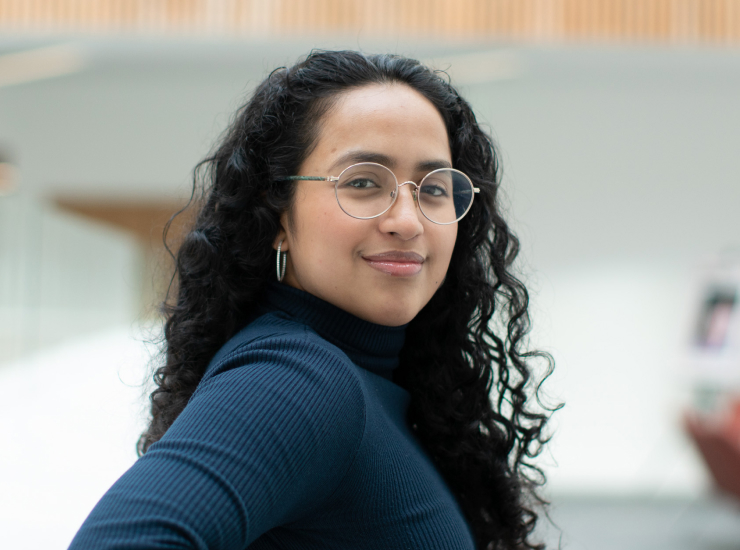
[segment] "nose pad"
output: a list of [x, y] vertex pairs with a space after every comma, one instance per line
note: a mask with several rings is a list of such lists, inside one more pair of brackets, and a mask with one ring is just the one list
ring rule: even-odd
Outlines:
[[[389, 213], [381, 223], [380, 229], [385, 232], [392, 233], [401, 237], [406, 240], [423, 233], [424, 227], [422, 222], [423, 214], [419, 207], [417, 191], [417, 185], [413, 182], [407, 182], [399, 185], [395, 191], [394, 196], [394, 205], [389, 209]], [[409, 204], [406, 198], [398, 201], [402, 186], [411, 184], [412, 203]]]
[[[415, 205], [419, 206], [418, 205], [418, 185], [414, 182], [409, 181], [399, 184], [398, 189], [400, 193], [400, 188], [406, 185], [411, 185], [411, 192]], [[394, 196], [395, 192], [391, 194]]]

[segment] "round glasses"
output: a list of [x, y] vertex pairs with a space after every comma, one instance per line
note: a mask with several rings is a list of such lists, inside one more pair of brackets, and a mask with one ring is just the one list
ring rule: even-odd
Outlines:
[[323, 177], [301, 176], [291, 176], [279, 179], [286, 180], [330, 181], [335, 183], [335, 195], [340, 208], [349, 216], [359, 219], [370, 219], [378, 217], [387, 212], [397, 199], [400, 187], [407, 185], [413, 186], [412, 194], [423, 215], [433, 223], [443, 225], [455, 223], [464, 217], [472, 206], [474, 195], [480, 191], [474, 187], [468, 176], [458, 170], [450, 168], [441, 168], [428, 173], [418, 184], [409, 181], [399, 184], [395, 174], [388, 168], [380, 164], [367, 162], [351, 165], [336, 176]]

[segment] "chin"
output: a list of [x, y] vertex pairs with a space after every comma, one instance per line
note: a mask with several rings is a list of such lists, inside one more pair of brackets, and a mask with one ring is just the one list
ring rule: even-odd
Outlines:
[[402, 326], [408, 324], [412, 319], [413, 321], [414, 316], [396, 316], [392, 317], [384, 317], [381, 319], [373, 321], [377, 324], [390, 327], [395, 327]]
[[413, 305], [396, 302], [387, 306], [380, 311], [373, 312], [372, 319], [367, 319], [376, 324], [393, 327], [407, 324], [413, 320], [421, 309]]

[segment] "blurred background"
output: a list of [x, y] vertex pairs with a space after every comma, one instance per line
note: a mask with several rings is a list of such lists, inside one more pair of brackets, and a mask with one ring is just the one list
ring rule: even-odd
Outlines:
[[533, 346], [553, 353], [557, 370], [543, 387], [548, 403], [567, 403], [554, 417], [552, 443], [538, 461], [547, 474], [553, 524], [542, 525], [540, 535], [552, 547], [583, 549], [740, 549], [740, 414], [733, 422], [740, 369], [740, 30], [739, 0], [0, 0], [0, 517], [0, 548], [64, 549], [97, 500], [136, 458], [135, 441], [146, 421], [147, 372], [157, 360], [155, 341], [162, 325], [156, 311], [172, 269], [162, 244], [162, 226], [190, 195], [192, 169], [207, 153], [252, 88], [275, 67], [294, 63], [313, 48], [345, 48], [405, 54], [447, 71], [501, 147], [506, 211], [524, 246], [518, 267], [532, 294]]

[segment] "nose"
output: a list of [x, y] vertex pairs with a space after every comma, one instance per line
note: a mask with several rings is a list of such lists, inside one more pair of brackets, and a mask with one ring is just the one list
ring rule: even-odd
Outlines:
[[413, 182], [404, 182], [398, 186], [398, 195], [390, 210], [383, 215], [381, 219], [380, 226], [381, 231], [395, 234], [405, 240], [411, 239], [420, 234], [423, 233], [424, 227], [421, 221], [422, 214], [418, 208], [417, 199], [418, 190], [416, 186]]

